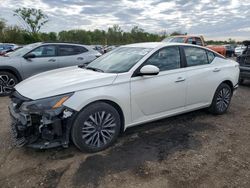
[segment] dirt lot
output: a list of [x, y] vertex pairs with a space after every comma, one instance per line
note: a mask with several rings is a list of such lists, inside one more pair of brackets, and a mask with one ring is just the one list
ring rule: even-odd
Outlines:
[[165, 187], [250, 187], [250, 82], [244, 86], [241, 86], [233, 99], [232, 104], [227, 114], [220, 116], [214, 116], [209, 114], [202, 110], [140, 126], [135, 128], [128, 129], [126, 133], [122, 135], [114, 146], [103, 152], [95, 154], [87, 154], [79, 152], [73, 145], [66, 149], [58, 149], [42, 151], [24, 148], [12, 148], [9, 133], [9, 118], [7, 110], [8, 98], [0, 98], [0, 187], [112, 187], [116, 188], [129, 187]]

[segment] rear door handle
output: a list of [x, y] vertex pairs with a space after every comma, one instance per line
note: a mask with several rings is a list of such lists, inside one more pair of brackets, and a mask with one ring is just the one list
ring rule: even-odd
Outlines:
[[181, 77], [178, 77], [176, 81], [175, 80], [176, 83], [185, 81], [185, 78]]
[[214, 68], [213, 72], [218, 72], [222, 69], [219, 68]]
[[55, 62], [57, 60], [55, 59], [50, 59], [47, 61], [51, 62]]
[[77, 60], [84, 60], [84, 58], [82, 57], [78, 57]]

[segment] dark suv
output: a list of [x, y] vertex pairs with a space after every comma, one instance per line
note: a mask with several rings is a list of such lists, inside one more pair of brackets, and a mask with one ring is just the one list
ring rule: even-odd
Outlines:
[[247, 47], [246, 48], [243, 52], [238, 58], [237, 56], [237, 61], [240, 65], [240, 78], [239, 83], [241, 84], [243, 83], [245, 79], [250, 79], [250, 41], [243, 41], [243, 45]]

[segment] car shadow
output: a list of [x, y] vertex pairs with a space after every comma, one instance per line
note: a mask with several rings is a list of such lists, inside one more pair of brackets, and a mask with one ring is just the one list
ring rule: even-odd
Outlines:
[[240, 83], [240, 87], [250, 87], [250, 80], [244, 80], [244, 81], [241, 85]]
[[139, 173], [138, 170], [146, 161], [161, 162], [167, 159], [169, 155], [179, 151], [194, 150], [200, 149], [202, 145], [200, 140], [195, 135], [196, 132], [202, 132], [207, 130], [214, 131], [216, 130], [215, 125], [194, 121], [199, 115], [205, 115], [205, 111], [196, 111], [190, 113], [146, 124], [129, 129], [123, 134], [117, 144], [109, 149], [105, 154], [99, 153], [88, 156], [85, 161], [82, 162], [73, 177], [73, 183], [75, 187], [87, 186], [91, 185], [94, 187], [98, 187], [100, 180], [108, 174], [109, 175], [115, 174], [129, 170]]

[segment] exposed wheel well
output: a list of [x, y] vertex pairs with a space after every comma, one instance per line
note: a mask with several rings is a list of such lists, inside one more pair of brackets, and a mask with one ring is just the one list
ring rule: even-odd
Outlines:
[[88, 106], [94, 103], [103, 102], [104, 102], [114, 107], [118, 112], [120, 116], [121, 120], [121, 128], [120, 132], [122, 133], [124, 131], [125, 121], [124, 115], [122, 110], [120, 106], [116, 103], [112, 101], [108, 100], [97, 100], [99, 101], [95, 101], [87, 105]]
[[234, 87], [232, 82], [228, 80], [225, 81], [221, 83], [224, 83], [230, 86], [232, 92], [234, 89]]
[[0, 72], [7, 72], [12, 74], [17, 78], [18, 82], [22, 81], [22, 80], [21, 76], [14, 71], [9, 69], [0, 69]]

